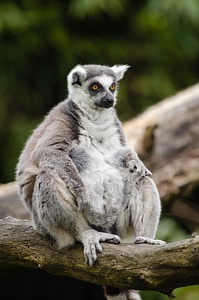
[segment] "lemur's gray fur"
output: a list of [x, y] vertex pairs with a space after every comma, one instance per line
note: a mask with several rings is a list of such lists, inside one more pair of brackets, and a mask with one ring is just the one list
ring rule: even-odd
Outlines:
[[[150, 176], [151, 172], [146, 168], [133, 149], [127, 145], [120, 123], [116, 115], [114, 107], [116, 103], [117, 86], [118, 82], [122, 78], [128, 67], [127, 65], [117, 65], [110, 67], [95, 65], [78, 65], [68, 74], [68, 98], [53, 108], [29, 139], [19, 159], [17, 167], [17, 180], [21, 199], [31, 213], [35, 228], [41, 234], [49, 235], [56, 240], [59, 247], [72, 246], [76, 240], [83, 244], [86, 263], [91, 266], [96, 262], [98, 252], [102, 252], [101, 242], [105, 242], [118, 244], [132, 230], [136, 243], [161, 244], [160, 240], [154, 240], [161, 210], [159, 196], [155, 185]], [[127, 291], [120, 292], [116, 289], [106, 288], [106, 297], [110, 300], [141, 299], [137, 292]]]

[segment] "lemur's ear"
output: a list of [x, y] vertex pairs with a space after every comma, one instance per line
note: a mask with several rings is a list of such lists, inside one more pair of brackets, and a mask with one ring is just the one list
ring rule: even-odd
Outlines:
[[84, 68], [79, 65], [77, 66], [73, 69], [72, 70], [69, 74], [67, 78], [68, 80], [68, 85], [81, 86], [83, 81], [86, 79], [86, 72]]
[[116, 78], [117, 81], [123, 78], [124, 74], [130, 66], [126, 65], [115, 65], [111, 67], [111, 68], [115, 74]]

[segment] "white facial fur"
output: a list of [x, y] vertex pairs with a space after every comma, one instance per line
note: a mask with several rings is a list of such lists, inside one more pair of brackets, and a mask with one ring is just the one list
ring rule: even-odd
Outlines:
[[[116, 104], [117, 89], [112, 93], [109, 88], [113, 83], [117, 86], [117, 81], [123, 78], [124, 74], [129, 67], [128, 65], [115, 65], [111, 67], [106, 67], [95, 65], [88, 65], [84, 66], [78, 65], [69, 73], [68, 78], [68, 89], [69, 95], [77, 105], [81, 106], [82, 108], [86, 106], [90, 106], [90, 108], [94, 105], [95, 110], [98, 105], [100, 96], [102, 97], [106, 94], [104, 92], [105, 90], [108, 96], [115, 98], [114, 99], [113, 107]], [[92, 82], [96, 82], [100, 83], [104, 90], [98, 94], [99, 98], [94, 96], [89, 93], [89, 86]]]
[[110, 92], [109, 89], [112, 84], [114, 81], [113, 77], [111, 76], [109, 76], [105, 74], [101, 75], [103, 76], [97, 76], [92, 79], [92, 81], [97, 81], [104, 87], [107, 92]]
[[[67, 77], [68, 87], [68, 91], [70, 95], [73, 89], [73, 84], [72, 86], [73, 78], [73, 74], [76, 73], [79, 75], [81, 83], [82, 82], [86, 80], [87, 73], [83, 66], [79, 65], [78, 65], [74, 68], [73, 68]], [[109, 68], [113, 73], [113, 74], [115, 77], [116, 81], [118, 81], [122, 79], [125, 73], [129, 67], [128, 65], [115, 65]], [[96, 77], [97, 75], [98, 74], [94, 74], [94, 76]], [[96, 66], [98, 66], [97, 64]]]

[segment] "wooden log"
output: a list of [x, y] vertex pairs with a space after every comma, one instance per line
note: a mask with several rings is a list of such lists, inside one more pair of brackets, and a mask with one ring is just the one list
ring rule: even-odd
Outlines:
[[185, 286], [199, 284], [199, 274], [198, 270], [199, 264], [199, 236], [194, 236], [190, 239], [165, 245], [155, 246], [151, 245], [119, 244], [121, 245], [103, 244], [103, 252], [98, 255], [98, 260], [94, 267], [88, 267], [84, 261], [82, 245], [78, 244], [73, 248], [60, 250], [51, 242], [46, 238], [39, 236], [32, 226], [30, 220], [23, 221], [8, 217], [0, 220], [0, 269], [12, 268], [17, 266], [36, 269], [42, 269], [52, 274], [64, 276], [68, 276], [88, 282], [100, 285], [105, 285], [127, 289], [154, 290], [171, 296], [174, 288]]
[[0, 219], [8, 215], [16, 218], [25, 219], [30, 219], [30, 215], [26, 209], [24, 207], [18, 196], [17, 191], [17, 186], [16, 182], [11, 182], [9, 183], [0, 185]]

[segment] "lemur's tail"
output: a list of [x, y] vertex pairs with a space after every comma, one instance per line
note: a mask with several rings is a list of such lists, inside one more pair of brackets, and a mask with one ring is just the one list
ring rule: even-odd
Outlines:
[[140, 296], [138, 291], [134, 290], [123, 290], [116, 288], [108, 287], [104, 287], [104, 291], [106, 299], [109, 300], [142, 300]]

